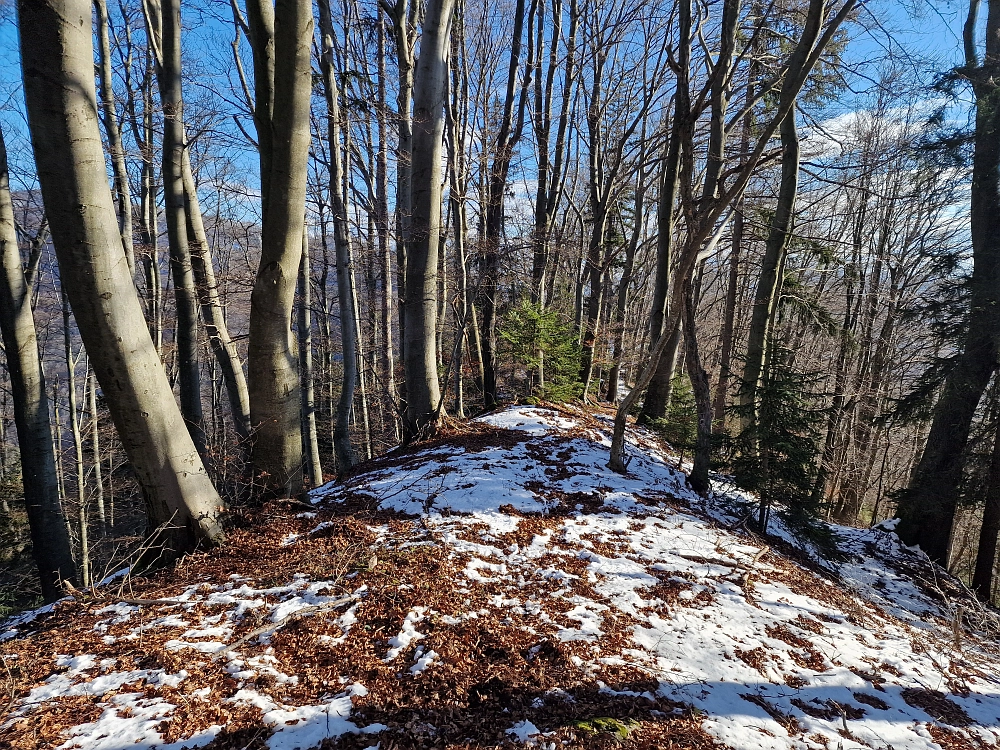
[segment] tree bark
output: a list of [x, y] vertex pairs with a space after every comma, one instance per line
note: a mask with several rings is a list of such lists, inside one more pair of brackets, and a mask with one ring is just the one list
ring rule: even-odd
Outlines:
[[798, 185], [799, 159], [800, 147], [796, 128], [795, 97], [791, 96], [789, 113], [780, 125], [782, 152], [781, 180], [776, 208], [771, 223], [755, 297], [747, 346], [747, 352], [740, 397], [741, 404], [747, 412], [744, 418], [748, 425], [755, 422], [756, 394], [763, 377], [768, 345], [780, 298], [784, 265], [792, 229]]
[[455, 0], [429, 0], [424, 21], [420, 54], [414, 78], [414, 118], [410, 239], [407, 249], [406, 264], [404, 365], [406, 381], [406, 438], [412, 439], [436, 432], [441, 399], [435, 348], [438, 251], [441, 228], [442, 137], [444, 125], [444, 93], [447, 70], [449, 29]]
[[25, 503], [32, 542], [32, 549], [45, 601], [52, 601], [62, 596], [61, 581], [76, 582], [76, 572], [66, 522], [59, 498], [59, 489], [44, 377], [28, 289], [22, 269], [10, 190], [5, 144], [0, 130], [0, 323], [13, 399], [14, 417], [21, 464]]
[[278, 0], [273, 8], [270, 0], [251, 0], [247, 7], [253, 33], [256, 103], [261, 171], [263, 220], [260, 261], [251, 297], [248, 368], [252, 428], [252, 461], [255, 478], [265, 495], [294, 496], [302, 489], [301, 405], [296, 345], [291, 329], [302, 244], [310, 134], [312, 7], [308, 0]]
[[515, 104], [525, 13], [525, 0], [516, 0], [515, 4], [509, 63], [504, 104], [496, 141], [493, 163], [490, 168], [486, 196], [484, 231], [484, 248], [480, 286], [480, 308], [482, 312], [481, 340], [483, 361], [484, 408], [489, 410], [498, 406], [497, 381], [497, 299], [499, 291], [500, 261], [500, 248], [505, 217], [505, 194], [510, 165], [514, 151], [523, 131], [524, 117], [531, 72], [531, 60], [529, 59], [520, 94], [515, 121]]
[[174, 283], [176, 316], [175, 337], [181, 410], [196, 446], [204, 461], [208, 458], [202, 405], [198, 332], [198, 305], [189, 242], [183, 171], [185, 146], [181, 65], [181, 27], [180, 0], [145, 0], [144, 8], [148, 14], [159, 14], [159, 25], [151, 18], [147, 20], [148, 33], [153, 37], [158, 25], [157, 71], [163, 115], [163, 151], [162, 170], [170, 262]]
[[299, 368], [302, 380], [301, 386], [302, 400], [302, 430], [309, 477], [312, 487], [319, 487], [323, 482], [323, 473], [319, 450], [315, 404], [312, 338], [310, 253], [307, 233], [303, 232], [302, 258], [299, 277], [298, 333], [299, 341]]
[[148, 522], [153, 529], [169, 522], [170, 527], [157, 538], [165, 554], [178, 553], [198, 540], [220, 542], [223, 534], [218, 515], [222, 505], [184, 423], [143, 318], [122, 247], [112, 198], [105, 176], [103, 151], [96, 117], [97, 105], [94, 86], [91, 8], [86, 0], [21, 1], [19, 7], [21, 53], [29, 124], [37, 168], [63, 284], [115, 424], [145, 496]]
[[334, 32], [329, 0], [319, 0], [320, 28], [322, 39], [322, 55], [321, 62], [326, 100], [329, 152], [329, 185], [331, 209], [334, 226], [334, 238], [343, 359], [343, 376], [333, 436], [334, 448], [338, 474], [348, 471], [356, 461], [350, 438], [350, 419], [358, 378], [358, 325], [354, 278], [352, 270], [352, 253], [345, 188], [345, 178], [341, 142], [340, 90], [337, 83], [333, 57], [333, 36]]
[[100, 86], [100, 94], [105, 131], [108, 141], [108, 150], [111, 157], [116, 201], [118, 205], [119, 226], [124, 250], [130, 271], [135, 276], [135, 261], [133, 245], [133, 216], [130, 189], [121, 132], [116, 111], [112, 78], [111, 52], [109, 38], [109, 24], [106, 0], [94, 0], [97, 19], [99, 61], [98, 70]]

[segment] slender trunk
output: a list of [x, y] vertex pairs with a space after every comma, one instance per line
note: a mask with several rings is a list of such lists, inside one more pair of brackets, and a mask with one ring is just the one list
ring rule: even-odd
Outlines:
[[[156, 4], [160, 5], [160, 38], [157, 70], [163, 114], [163, 168], [165, 216], [167, 223], [170, 261], [174, 284], [176, 316], [175, 338], [179, 379], [181, 411], [200, 455], [207, 461], [207, 447], [203, 421], [198, 338], [198, 305], [190, 252], [183, 173], [184, 151], [183, 101], [181, 75], [181, 31], [180, 0], [147, 0], [147, 12], [155, 12]], [[153, 19], [147, 19], [147, 29], [154, 36], [156, 25]]]
[[135, 275], [135, 261], [133, 245], [133, 222], [131, 196], [121, 132], [116, 111], [112, 81], [111, 52], [109, 38], [109, 24], [106, 0], [93, 0], [97, 16], [98, 45], [99, 59], [98, 72], [103, 120], [113, 171], [115, 195], [118, 206], [119, 229], [121, 234], [122, 244], [131, 274]]
[[217, 517], [222, 505], [182, 419], [151, 338], [141, 323], [143, 315], [125, 261], [112, 198], [105, 176], [103, 151], [96, 115], [90, 4], [84, 0], [49, 0], [19, 3], [21, 55], [25, 76], [25, 97], [36, 165], [59, 264], [61, 279], [112, 416], [146, 500], [148, 521], [153, 528], [169, 523], [171, 527], [158, 538], [164, 552], [173, 555], [191, 546], [195, 540], [222, 541], [222, 529]]
[[188, 234], [192, 267], [203, 320], [216, 361], [221, 371], [228, 398], [235, 433], [242, 449], [246, 449], [250, 434], [250, 402], [246, 379], [237, 348], [229, 332], [224, 307], [221, 300], [214, 267], [214, 261], [205, 230], [189, 156], [189, 150], [185, 149], [182, 163]]
[[395, 403], [396, 397], [394, 341], [393, 330], [393, 298], [392, 257], [389, 240], [388, 185], [387, 108], [386, 87], [384, 22], [380, 14], [377, 26], [377, 53], [378, 127], [378, 150], [376, 158], [376, 226], [378, 234], [378, 251], [381, 262], [382, 293], [381, 324], [385, 339], [382, 354], [383, 386], [393, 408], [394, 428], [398, 439], [398, 415]]
[[[726, 426], [726, 413], [729, 391], [729, 383], [732, 376], [732, 361], [739, 277], [739, 266], [743, 252], [746, 231], [745, 200], [741, 197], [735, 211], [734, 218], [727, 287], [722, 329], [720, 336], [720, 357], [719, 378], [716, 385], [714, 409], [714, 430], [724, 434]], [[749, 138], [753, 123], [752, 112], [748, 112], [743, 118], [740, 146], [740, 153], [748, 153], [750, 146]], [[748, 88], [748, 98], [753, 98], [753, 85]]]
[[62, 596], [61, 582], [77, 580], [66, 522], [60, 502], [60, 493], [45, 383], [28, 287], [22, 270], [10, 190], [5, 144], [0, 130], [0, 323], [13, 401], [15, 426], [20, 457], [24, 497], [32, 543], [32, 553], [38, 570], [43, 596], [48, 602]]
[[776, 208], [771, 223], [755, 297], [747, 346], [747, 352], [740, 397], [741, 403], [746, 411], [744, 418], [748, 425], [756, 422], [756, 394], [764, 374], [764, 363], [767, 358], [767, 348], [781, 295], [782, 275], [792, 229], [798, 183], [800, 149], [796, 126], [794, 98], [790, 110], [780, 127], [782, 151], [781, 180]]
[[333, 436], [338, 474], [350, 469], [356, 461], [350, 438], [350, 419], [358, 378], [358, 325], [352, 262], [353, 264], [345, 186], [345, 168], [341, 142], [340, 94], [336, 79], [333, 56], [333, 26], [329, 0], [319, 0], [320, 28], [322, 39], [322, 67], [326, 100], [329, 149], [329, 185], [336, 257], [336, 267], [343, 356], [343, 377]]
[[684, 22], [674, 105], [674, 112], [661, 173], [659, 202], [657, 208], [657, 256], [649, 330], [651, 345], [662, 335], [669, 335], [672, 339], [667, 349], [674, 355], [658, 365], [648, 387], [639, 417], [639, 424], [646, 424], [665, 417], [680, 338], [680, 330], [664, 332], [664, 321], [667, 314], [674, 251], [673, 227], [682, 148], [688, 135], [690, 111], [688, 72], [690, 61], [690, 9], [681, 14]]
[[74, 450], [75, 481], [78, 509], [78, 528], [79, 534], [81, 582], [84, 587], [90, 586], [90, 569], [88, 519], [88, 500], [86, 490], [82, 434], [77, 406], [76, 380], [75, 375], [77, 360], [73, 355], [70, 308], [65, 289], [62, 290], [62, 307], [64, 342], [64, 354], [67, 371], [68, 408], [70, 420], [70, 427]]
[[94, 498], [97, 512], [99, 527], [99, 535], [104, 536], [106, 532], [106, 512], [101, 461], [100, 438], [96, 391], [96, 378], [91, 367], [87, 374], [88, 410], [90, 420], [91, 446], [93, 457], [94, 485]]
[[[396, 0], [391, 16], [395, 44], [398, 73], [397, 98], [397, 149], [395, 206], [396, 218], [397, 291], [400, 302], [399, 311], [399, 335], [400, 357], [405, 363], [406, 327], [407, 250], [410, 242], [410, 225], [412, 213], [413, 123], [411, 112], [413, 107], [415, 55], [415, 19], [419, 7], [410, 0]], [[402, 396], [405, 402], [407, 382], [405, 375], [401, 384]]]
[[[515, 104], [525, 13], [525, 0], [516, 0], [514, 12], [512, 39], [503, 111], [495, 145], [495, 155], [489, 172], [484, 228], [484, 248], [480, 289], [480, 307], [482, 314], [483, 379], [485, 408], [491, 409], [498, 405], [497, 390], [497, 309], [500, 269], [500, 251], [505, 215], [505, 199], [509, 169], [514, 150], [522, 134], [531, 63], [530, 59], [519, 99], [519, 106], [515, 123]], [[531, 27], [529, 23], [529, 40], [531, 36]]]
[[299, 341], [299, 367], [302, 380], [301, 388], [302, 398], [302, 428], [309, 479], [313, 487], [317, 487], [323, 483], [323, 474], [319, 450], [315, 408], [312, 338], [310, 260], [308, 236], [304, 231], [303, 236], [302, 258], [299, 276], [299, 300], [297, 325]]

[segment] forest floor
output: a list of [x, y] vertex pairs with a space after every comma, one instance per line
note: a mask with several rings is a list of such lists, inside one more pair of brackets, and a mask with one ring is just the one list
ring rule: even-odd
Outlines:
[[958, 750], [999, 746], [1000, 740], [1000, 650], [997, 617], [886, 530], [836, 529], [843, 557], [831, 562], [776, 521], [766, 540], [744, 528], [752, 499], [719, 480], [710, 498], [693, 495], [665, 445], [642, 430], [631, 431], [629, 477], [607, 470], [610, 416], [599, 411], [554, 406], [510, 408], [457, 428], [428, 444], [382, 457], [312, 494], [312, 508], [277, 503], [240, 519], [224, 548], [189, 556], [175, 569], [147, 577], [123, 575], [89, 592], [0, 623], [0, 748], [295, 750], [301, 748], [702, 748]]

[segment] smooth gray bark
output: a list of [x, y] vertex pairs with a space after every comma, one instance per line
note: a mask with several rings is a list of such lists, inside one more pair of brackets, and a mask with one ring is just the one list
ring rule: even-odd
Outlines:
[[123, 247], [131, 273], [135, 273], [135, 261], [133, 245], [133, 215], [130, 189], [121, 132], [116, 111], [112, 78], [111, 52], [109, 38], [109, 23], [106, 0], [93, 0], [97, 16], [99, 63], [98, 69], [103, 120], [113, 170], [115, 195], [118, 208], [119, 226]]
[[164, 212], [167, 225], [169, 256], [174, 285], [176, 319], [175, 336], [181, 411], [197, 448], [205, 462], [208, 457], [202, 404], [198, 331], [198, 303], [190, 250], [184, 183], [185, 142], [181, 66], [181, 19], [180, 0], [144, 0], [148, 32], [155, 39], [157, 27], [159, 31], [156, 60], [161, 103], [163, 109], [162, 170], [164, 197]]
[[62, 279], [82, 337], [120, 437], [145, 496], [149, 526], [171, 525], [158, 536], [166, 554], [189, 548], [198, 540], [217, 542], [224, 537], [218, 515], [223, 507], [185, 425], [143, 318], [123, 250], [111, 193], [106, 179], [94, 84], [91, 5], [85, 0], [23, 0], [19, 4], [21, 54], [28, 118], [37, 169]]
[[331, 211], [334, 225], [334, 237], [343, 362], [343, 375], [333, 434], [334, 449], [338, 474], [349, 470], [356, 461], [350, 437], [350, 419], [358, 378], [358, 325], [354, 278], [352, 270], [352, 252], [345, 187], [345, 173], [341, 139], [340, 91], [337, 83], [333, 55], [333, 36], [334, 32], [329, 0], [319, 0], [322, 53], [321, 63], [327, 109], [327, 132], [329, 147], [329, 184]]
[[300, 425], [301, 404], [296, 344], [291, 328], [301, 251], [310, 138], [311, 48], [313, 19], [311, 3], [306, 0], [280, 0], [272, 7], [271, 0], [250, 0], [247, 8], [253, 35], [256, 108], [261, 171], [263, 220], [260, 261], [251, 297], [248, 369], [252, 428], [252, 460], [255, 479], [265, 494], [291, 496], [298, 494], [302, 485], [302, 443]]
[[205, 230], [190, 160], [190, 151], [185, 147], [182, 161], [186, 215], [191, 261], [203, 321], [217, 362], [222, 372], [236, 436], [245, 450], [250, 435], [250, 402], [246, 379], [237, 348], [230, 335], [215, 273], [213, 257]]
[[406, 382], [406, 438], [415, 439], [434, 432], [438, 421], [441, 398], [435, 349], [438, 253], [441, 229], [442, 137], [444, 128], [445, 78], [447, 71], [449, 31], [455, 0], [429, 0], [424, 21], [420, 54], [414, 78], [414, 101], [410, 241], [407, 248], [406, 265], [404, 367]]
[[67, 526], [59, 498], [59, 489], [45, 383], [28, 287], [22, 269], [10, 192], [5, 144], [0, 130], [0, 323], [13, 399], [14, 415], [21, 464], [25, 503], [32, 542], [32, 552], [39, 574], [43, 597], [49, 602], [62, 596], [61, 581], [76, 582], [76, 573]]

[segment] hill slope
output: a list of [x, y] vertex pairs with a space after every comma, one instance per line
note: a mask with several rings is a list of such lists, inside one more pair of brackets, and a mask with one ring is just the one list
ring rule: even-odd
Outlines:
[[709, 501], [693, 496], [662, 445], [641, 430], [631, 434], [630, 477], [619, 477], [606, 469], [609, 421], [600, 413], [518, 406], [475, 421], [468, 431], [371, 462], [343, 482], [314, 492], [312, 510], [268, 507], [221, 550], [189, 557], [176, 569], [148, 579], [125, 577], [86, 595], [0, 625], [8, 717], [0, 719], [0, 747], [112, 750], [147, 748], [482, 747], [865, 748], [987, 748], [1000, 742], [1000, 650], [990, 635], [993, 618], [888, 532], [838, 529], [849, 559], [834, 568], [814, 551], [795, 549], [786, 530], [767, 542], [737, 528], [745, 497], [721, 485]]

